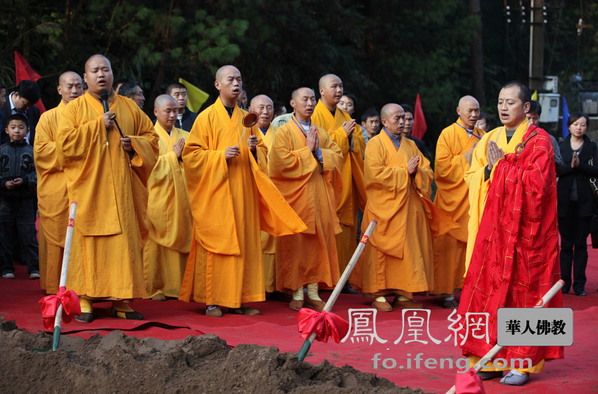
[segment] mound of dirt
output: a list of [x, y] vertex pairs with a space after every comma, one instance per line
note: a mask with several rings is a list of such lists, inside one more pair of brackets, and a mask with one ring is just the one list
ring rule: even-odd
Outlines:
[[0, 393], [26, 393], [67, 392], [100, 393], [104, 392], [133, 393], [149, 392], [204, 393], [222, 392], [233, 393], [420, 393], [423, 391], [400, 388], [388, 380], [368, 373], [363, 373], [347, 365], [340, 368], [325, 361], [317, 365], [297, 361], [297, 355], [290, 353], [281, 354], [277, 348], [252, 345], [239, 345], [232, 349], [221, 339], [213, 335], [191, 336], [183, 340], [164, 341], [152, 338], [138, 338], [126, 336], [118, 330], [102, 337], [97, 335], [89, 339], [62, 336], [59, 349], [52, 353], [52, 335], [46, 333], [34, 334], [18, 329], [13, 321], [5, 322], [0, 316]]

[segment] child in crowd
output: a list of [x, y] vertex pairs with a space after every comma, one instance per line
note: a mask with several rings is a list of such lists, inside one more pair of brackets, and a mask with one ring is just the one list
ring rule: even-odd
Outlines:
[[[24, 140], [29, 131], [27, 118], [21, 114], [14, 114], [9, 117], [5, 130], [11, 141], [0, 146], [0, 224], [0, 271], [3, 278], [8, 279], [14, 279], [13, 260], [18, 257], [27, 265], [28, 274], [31, 279], [39, 279], [38, 246], [35, 224], [36, 200], [35, 202], [37, 180], [33, 158], [33, 148]], [[18, 256], [14, 256], [14, 251], [18, 251]]]

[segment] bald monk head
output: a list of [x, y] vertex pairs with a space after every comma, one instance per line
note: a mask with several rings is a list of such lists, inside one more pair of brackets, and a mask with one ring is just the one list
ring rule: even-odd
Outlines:
[[219, 92], [221, 100], [225, 106], [230, 108], [235, 106], [237, 99], [242, 91], [242, 80], [240, 71], [235, 67], [231, 65], [225, 65], [218, 69], [215, 78], [215, 87]]
[[384, 127], [386, 131], [390, 134], [396, 135], [400, 135], [403, 131], [405, 123], [405, 113], [403, 109], [400, 105], [393, 103], [389, 103], [382, 107], [381, 112], [381, 120]]
[[480, 113], [479, 102], [472, 96], [468, 95], [461, 98], [457, 107], [457, 111], [464, 127], [469, 130], [472, 130], [479, 118]]
[[319, 91], [321, 96], [321, 100], [326, 107], [331, 111], [335, 111], [334, 110], [341, 99], [343, 95], [343, 85], [341, 79], [337, 75], [331, 74], [326, 74], [320, 78], [319, 83]]
[[254, 97], [250, 103], [249, 110], [258, 113], [258, 127], [263, 130], [268, 129], [272, 120], [274, 112], [274, 105], [272, 100], [266, 95], [262, 94]]
[[80, 75], [75, 72], [71, 71], [66, 71], [60, 75], [59, 79], [59, 83], [57, 87], [58, 94], [62, 97], [62, 101], [66, 104], [75, 99], [83, 94], [82, 79]]
[[104, 89], [110, 93], [112, 89], [114, 79], [110, 61], [105, 56], [97, 54], [90, 57], [85, 64], [85, 70], [84, 77], [85, 81], [88, 86], [88, 91], [95, 97], [99, 98], [100, 92]]
[[313, 90], [307, 87], [302, 87], [297, 89], [292, 93], [292, 97], [290, 103], [294, 110], [294, 114], [297, 120], [305, 123], [309, 122], [310, 118], [314, 111], [316, 104], [315, 94], [314, 94]]
[[154, 102], [154, 114], [157, 120], [160, 125], [165, 130], [170, 133], [177, 119], [178, 109], [177, 101], [171, 96], [167, 94], [162, 94], [157, 97]]

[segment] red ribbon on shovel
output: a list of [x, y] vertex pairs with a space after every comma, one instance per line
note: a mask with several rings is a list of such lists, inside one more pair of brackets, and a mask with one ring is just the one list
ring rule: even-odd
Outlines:
[[60, 287], [56, 295], [50, 295], [42, 298], [39, 302], [42, 305], [41, 309], [44, 329], [47, 331], [53, 331], [56, 315], [59, 305], [62, 304], [62, 320], [66, 323], [71, 322], [74, 317], [81, 314], [81, 311], [78, 296], [74, 291], [70, 290], [66, 291], [66, 287]]
[[349, 323], [334, 313], [323, 311], [319, 312], [306, 308], [301, 308], [297, 314], [298, 328], [302, 338], [306, 341], [312, 332], [316, 334], [315, 339], [326, 343], [330, 337], [337, 343], [347, 334], [349, 327]]

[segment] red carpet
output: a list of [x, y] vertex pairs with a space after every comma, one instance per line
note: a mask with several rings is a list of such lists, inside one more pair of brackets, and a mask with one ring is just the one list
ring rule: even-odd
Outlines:
[[[170, 300], [164, 303], [138, 299], [132, 306], [146, 317], [144, 321], [126, 321], [110, 317], [110, 302], [94, 304], [97, 319], [89, 325], [73, 322], [63, 327], [63, 333], [84, 337], [119, 329], [131, 336], [167, 339], [181, 339], [190, 335], [213, 334], [222, 338], [232, 346], [242, 343], [251, 343], [279, 348], [283, 352], [298, 352], [303, 342], [297, 330], [296, 313], [287, 308], [285, 303], [271, 301], [251, 305], [262, 310], [262, 316], [241, 316], [225, 314], [223, 318], [211, 318], [203, 316], [205, 305]], [[376, 373], [402, 386], [420, 387], [427, 392], [446, 392], [453, 384], [457, 367], [449, 368], [448, 359], [454, 360], [461, 357], [460, 350], [451, 343], [443, 340], [450, 335], [448, 316], [451, 311], [441, 308], [438, 300], [432, 297], [416, 297], [430, 312], [429, 335], [443, 342], [435, 344], [425, 335], [419, 339], [427, 340], [429, 344], [415, 343], [404, 344], [408, 339], [406, 332], [398, 344], [393, 344], [401, 334], [402, 314], [399, 309], [376, 317], [377, 334], [387, 343], [351, 343], [350, 339], [342, 344], [314, 342], [306, 361], [317, 363], [325, 359], [339, 366], [348, 364], [362, 371]], [[598, 251], [591, 250], [587, 271], [588, 281], [586, 288], [587, 296], [564, 295], [564, 305], [574, 309], [574, 345], [565, 349], [565, 359], [547, 363], [544, 372], [533, 376], [525, 387], [517, 388], [500, 385], [497, 380], [483, 382], [487, 393], [520, 392], [532, 393], [587, 392], [598, 391], [595, 367], [598, 351], [598, 291]], [[43, 330], [39, 301], [44, 295], [37, 281], [28, 279], [24, 266], [17, 265], [16, 280], [0, 279], [0, 314], [7, 320], [16, 320], [17, 326], [32, 332]], [[348, 320], [348, 308], [369, 308], [362, 296], [342, 294], [333, 311]], [[384, 369], [382, 365], [384, 358], [387, 366], [396, 361], [394, 369]], [[416, 368], [416, 356], [422, 352], [420, 367]], [[378, 369], [374, 368], [373, 357], [378, 354]], [[430, 367], [436, 362], [435, 369], [424, 367], [426, 358]], [[444, 368], [439, 369], [442, 361]]]

